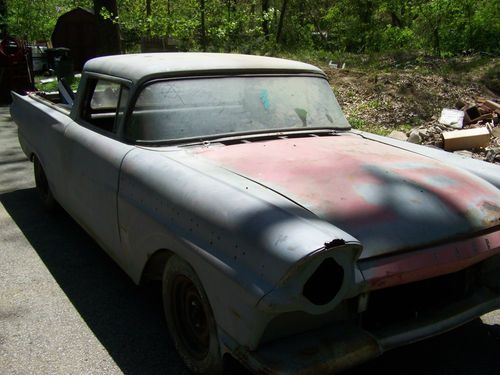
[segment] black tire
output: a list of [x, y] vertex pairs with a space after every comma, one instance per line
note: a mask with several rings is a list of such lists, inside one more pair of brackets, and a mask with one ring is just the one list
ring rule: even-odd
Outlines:
[[51, 192], [47, 178], [43, 169], [36, 155], [33, 160], [34, 164], [34, 173], [36, 188], [43, 203], [43, 204], [48, 211], [53, 211], [57, 209], [58, 205], [57, 201], [56, 201]]
[[222, 374], [223, 364], [221, 356], [215, 321], [209, 302], [199, 279], [191, 266], [179, 257], [174, 255], [167, 262], [163, 273], [162, 292], [164, 309], [169, 333], [180, 356], [190, 371], [197, 374]]

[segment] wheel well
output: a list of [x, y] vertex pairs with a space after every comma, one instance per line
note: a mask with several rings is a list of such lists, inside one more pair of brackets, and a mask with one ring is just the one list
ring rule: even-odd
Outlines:
[[143, 270], [140, 283], [142, 285], [146, 284], [153, 281], [161, 281], [162, 279], [163, 271], [166, 263], [170, 257], [175, 254], [171, 250], [161, 249], [155, 252], [152, 256], [150, 256]]

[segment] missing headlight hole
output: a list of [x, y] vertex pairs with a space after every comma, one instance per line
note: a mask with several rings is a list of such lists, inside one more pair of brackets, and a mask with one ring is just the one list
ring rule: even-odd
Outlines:
[[322, 262], [304, 285], [303, 290], [303, 295], [311, 302], [316, 305], [324, 305], [332, 301], [339, 291], [342, 285], [344, 274], [343, 268], [332, 258], [327, 258]]

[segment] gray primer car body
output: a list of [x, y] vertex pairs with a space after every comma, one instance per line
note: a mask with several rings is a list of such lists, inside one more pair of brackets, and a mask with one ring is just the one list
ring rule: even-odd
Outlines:
[[[19, 140], [27, 157], [40, 159], [54, 197], [92, 236], [136, 283], [173, 253], [192, 265], [203, 285], [215, 317], [222, 354], [229, 353], [253, 370], [286, 373], [303, 371], [324, 372], [346, 368], [390, 349], [443, 332], [500, 307], [500, 176], [499, 167], [428, 148], [348, 129], [319, 135], [305, 129], [268, 132], [268, 139], [234, 135], [230, 141], [148, 144], [124, 139], [123, 134], [138, 94], [147, 83], [163, 79], [182, 79], [194, 77], [310, 76], [325, 79], [322, 71], [310, 65], [286, 60], [252, 56], [185, 53], [115, 56], [93, 59], [86, 64], [73, 108], [55, 104], [37, 94], [22, 96], [13, 94], [12, 116], [19, 127]], [[461, 295], [446, 305], [437, 307], [424, 317], [371, 326], [360, 323], [360, 317], [370, 311], [371, 294], [463, 272], [474, 272], [474, 293]], [[82, 107], [88, 104], [89, 81], [106, 79], [129, 90], [112, 134], [92, 125], [82, 118]], [[313, 303], [304, 294], [304, 285], [328, 258], [343, 270], [338, 290], [326, 303]], [[264, 165], [273, 165], [267, 175]], [[358, 158], [366, 152], [366, 161]]]

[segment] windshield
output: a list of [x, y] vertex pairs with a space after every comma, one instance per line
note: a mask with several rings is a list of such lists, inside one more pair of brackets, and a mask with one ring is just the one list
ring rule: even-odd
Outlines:
[[327, 81], [323, 78], [307, 76], [254, 76], [252, 77], [228, 77], [159, 81], [146, 86], [139, 95], [125, 130], [125, 135], [132, 140], [152, 141], [173, 140], [185, 138], [200, 138], [222, 134], [246, 132], [257, 132], [280, 129], [327, 128], [346, 129], [350, 127], [341, 110]]

